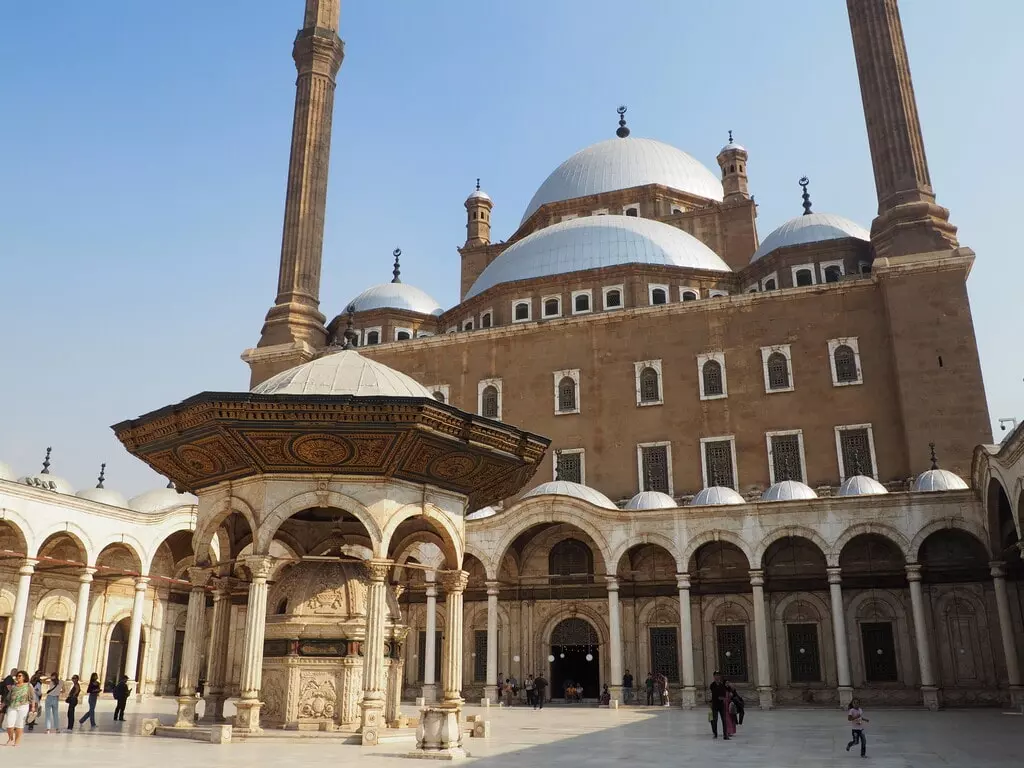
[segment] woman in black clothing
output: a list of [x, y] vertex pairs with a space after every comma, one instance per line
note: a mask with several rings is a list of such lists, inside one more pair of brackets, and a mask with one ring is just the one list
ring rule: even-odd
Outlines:
[[95, 710], [97, 702], [101, 689], [97, 673], [92, 673], [87, 688], [87, 699], [89, 708], [86, 714], [80, 718], [79, 723], [82, 724], [88, 719], [92, 728], [96, 728], [95, 714]]
[[79, 700], [81, 690], [78, 675], [72, 675], [72, 687], [66, 699], [68, 707], [67, 714], [67, 730], [72, 732], [75, 721], [75, 710]]

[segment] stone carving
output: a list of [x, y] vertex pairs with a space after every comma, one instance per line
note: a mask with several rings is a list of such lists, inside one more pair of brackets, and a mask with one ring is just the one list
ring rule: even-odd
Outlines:
[[176, 457], [185, 467], [194, 472], [204, 474], [210, 474], [217, 473], [223, 470], [223, 466], [219, 459], [211, 453], [196, 445], [183, 445], [176, 450]]
[[298, 718], [333, 719], [336, 711], [337, 693], [333, 680], [327, 679], [319, 679], [311, 675], [303, 675], [300, 679], [300, 691], [298, 699]]
[[458, 571], [443, 571], [438, 573], [438, 577], [445, 592], [450, 593], [464, 592], [468, 582], [468, 573], [460, 570]]
[[477, 466], [478, 462], [471, 454], [457, 453], [445, 456], [433, 462], [430, 469], [436, 476], [448, 480], [466, 478]]
[[302, 462], [318, 466], [333, 466], [344, 464], [353, 454], [353, 449], [347, 441], [335, 436], [323, 434], [308, 434], [298, 436], [291, 442], [290, 449], [292, 454]]
[[259, 433], [248, 433], [246, 436], [254, 449], [265, 459], [268, 464], [281, 465], [291, 462], [285, 451], [285, 439], [281, 436], [276, 434], [267, 436], [260, 435]]
[[277, 674], [266, 673], [263, 678], [260, 696], [263, 705], [261, 714], [267, 719], [273, 721], [282, 721], [285, 717], [285, 688], [284, 683]]

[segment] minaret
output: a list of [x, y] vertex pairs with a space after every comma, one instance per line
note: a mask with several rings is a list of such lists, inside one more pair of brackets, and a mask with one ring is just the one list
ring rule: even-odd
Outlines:
[[275, 303], [267, 314], [258, 346], [242, 356], [251, 365], [253, 385], [279, 371], [308, 361], [326, 342], [325, 318], [319, 309], [319, 291], [335, 84], [344, 54], [344, 45], [337, 34], [340, 18], [340, 0], [306, 0], [303, 28], [297, 33], [293, 47], [293, 58], [298, 72], [278, 285]]
[[728, 133], [728, 142], [720, 151], [717, 157], [722, 173], [722, 182], [725, 201], [749, 199], [748, 182], [746, 170], [748, 154], [746, 149], [740, 145], [734, 143], [731, 129]]
[[490, 219], [493, 206], [493, 201], [487, 193], [481, 190], [479, 177], [476, 182], [476, 188], [465, 201], [465, 207], [467, 211], [467, 238], [465, 246], [470, 247], [490, 244]]
[[945, 251], [958, 247], [955, 227], [950, 223], [948, 210], [936, 204], [927, 164], [897, 0], [847, 0], [851, 28], [878, 199], [878, 215], [872, 225], [872, 240], [877, 256], [884, 257]]

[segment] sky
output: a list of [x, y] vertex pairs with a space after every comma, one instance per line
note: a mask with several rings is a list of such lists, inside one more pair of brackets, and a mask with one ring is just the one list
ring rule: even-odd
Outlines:
[[[80, 488], [93, 486], [101, 462], [107, 463], [107, 487], [132, 495], [164, 482], [120, 446], [109, 426], [205, 390], [245, 390], [249, 372], [239, 355], [256, 342], [276, 287], [295, 81], [290, 45], [302, 18], [302, 0], [50, 0], [0, 3], [0, 456], [20, 474], [38, 471], [47, 446], [53, 446], [51, 471]], [[876, 200], [845, 4], [837, 0], [505, 0], [345, 0], [340, 32], [347, 49], [337, 86], [321, 299], [323, 313], [332, 318], [363, 288], [390, 280], [392, 249], [403, 249], [402, 277], [450, 307], [458, 301], [459, 247], [465, 238], [464, 200], [478, 177], [494, 201], [492, 237], [503, 240], [513, 232], [533, 192], [559, 163], [578, 150], [614, 135], [617, 105], [626, 103], [632, 135], [656, 138], [684, 149], [711, 168], [730, 128], [750, 153], [748, 168], [761, 237], [802, 210], [797, 179], [807, 174], [815, 210], [840, 213], [869, 227]], [[1024, 4], [1007, 0], [902, 0], [901, 9], [933, 186], [977, 259], [968, 283], [991, 417], [1024, 417], [1024, 357], [1021, 353], [1019, 291], [1024, 274], [1016, 228], [1024, 160], [1016, 146], [1024, 113], [1019, 86], [1024, 50], [999, 32], [1024, 27]]]

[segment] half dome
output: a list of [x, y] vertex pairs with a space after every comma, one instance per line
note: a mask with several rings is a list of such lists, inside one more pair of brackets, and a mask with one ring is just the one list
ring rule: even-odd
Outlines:
[[867, 495], [876, 495], [887, 494], [888, 490], [879, 482], [873, 478], [861, 475], [854, 475], [847, 478], [841, 485], [838, 491], [837, 495], [841, 497]]
[[394, 397], [433, 398], [433, 393], [408, 376], [380, 363], [362, 356], [356, 350], [340, 350], [277, 374], [251, 389], [254, 394], [275, 395], [351, 395], [361, 397]]
[[966, 490], [970, 487], [961, 477], [950, 471], [942, 469], [931, 469], [922, 473], [915, 479], [911, 490], [917, 492], [933, 492]]
[[522, 499], [545, 495], [560, 495], [579, 499], [587, 502], [595, 506], [607, 509], [619, 509], [616, 505], [602, 493], [585, 485], [567, 481], [556, 480], [544, 483], [523, 494]]
[[128, 503], [123, 495], [118, 492], [111, 489], [93, 487], [81, 490], [75, 494], [77, 497], [95, 502], [117, 507], [127, 507]]
[[615, 138], [597, 143], [574, 154], [552, 172], [534, 194], [522, 218], [523, 223], [544, 204], [652, 184], [659, 184], [682, 192], [717, 201], [723, 200], [723, 189], [719, 177], [684, 151], [659, 141], [645, 138]]
[[859, 224], [839, 215], [827, 213], [812, 213], [792, 218], [770, 233], [762, 242], [751, 258], [752, 263], [783, 247], [848, 238], [853, 238], [866, 242], [870, 242], [870, 232]]
[[672, 497], [665, 493], [654, 491], [642, 491], [631, 498], [626, 504], [624, 508], [628, 510], [638, 510], [669, 509], [678, 507], [678, 505]]
[[814, 490], [802, 482], [789, 480], [776, 483], [766, 490], [761, 496], [761, 500], [770, 502], [783, 501], [802, 500], [818, 498]]
[[729, 266], [703, 242], [675, 227], [650, 219], [614, 215], [582, 217], [552, 225], [533, 233], [512, 245], [486, 267], [466, 295], [468, 299], [496, 285], [515, 281], [627, 264], [643, 264], [681, 267], [719, 272], [731, 272]]
[[346, 307], [353, 306], [355, 311], [359, 312], [380, 309], [398, 309], [425, 315], [441, 315], [444, 310], [434, 298], [417, 287], [401, 282], [391, 282], [374, 286], [365, 290], [352, 300]]
[[687, 506], [705, 506], [746, 504], [746, 501], [738, 492], [731, 488], [719, 486], [714, 486], [703, 489], [694, 496]]
[[130, 499], [127, 506], [140, 513], [153, 514], [184, 506], [196, 505], [198, 501], [197, 497], [190, 493], [179, 493], [172, 488], [159, 488], [144, 492]]
[[64, 494], [71, 495], [75, 493], [74, 486], [64, 478], [48, 473], [39, 472], [41, 473], [25, 476], [20, 478], [16, 481], [29, 486]]
[[496, 515], [497, 511], [491, 506], [487, 506], [468, 514], [465, 518], [467, 521], [485, 519]]

